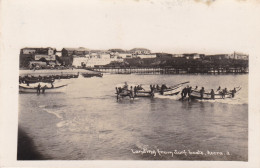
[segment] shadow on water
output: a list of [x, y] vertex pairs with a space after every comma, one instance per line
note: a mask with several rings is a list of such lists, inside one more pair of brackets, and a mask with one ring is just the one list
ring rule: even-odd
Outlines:
[[51, 159], [51, 158], [44, 156], [39, 152], [35, 146], [35, 145], [31, 137], [29, 137], [27, 133], [21, 128], [19, 126], [18, 131], [18, 139], [17, 156], [17, 160], [42, 160]]

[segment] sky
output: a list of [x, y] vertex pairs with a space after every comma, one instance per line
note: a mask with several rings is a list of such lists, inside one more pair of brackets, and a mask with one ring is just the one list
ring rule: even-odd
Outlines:
[[2, 5], [2, 28], [3, 48], [7, 50], [11, 50], [15, 53], [19, 53], [19, 49], [26, 47], [54, 47], [59, 50], [65, 47], [85, 47], [91, 49], [107, 49], [114, 48], [131, 49], [137, 47], [147, 48], [155, 52], [184, 53], [204, 53], [208, 54], [240, 52], [249, 53], [251, 45], [255, 40], [255, 34], [259, 34], [260, 26], [256, 16], [260, 14], [259, 9], [260, 5], [259, 1], [231, 0], [156, 0], [97, 0], [95, 1], [71, 0], [3, 0]]

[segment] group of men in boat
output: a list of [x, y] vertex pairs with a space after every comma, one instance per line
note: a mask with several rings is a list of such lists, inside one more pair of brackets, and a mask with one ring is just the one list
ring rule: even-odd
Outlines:
[[[198, 91], [200, 94], [200, 99], [203, 99], [204, 97], [205, 90], [203, 86], [199, 91], [198, 86], [197, 86], [193, 89], [191, 89], [193, 88], [188, 86], [184, 88], [181, 93], [182, 99], [181, 97], [182, 102], [187, 95], [188, 97], [188, 101], [191, 100], [191, 93], [194, 91]], [[232, 98], [234, 97], [236, 92], [236, 88], [235, 88], [232, 90], [228, 91], [227, 88], [221, 89], [220, 85], [216, 92], [221, 95], [222, 99], [225, 99], [225, 95], [230, 94]], [[210, 94], [211, 99], [214, 100], [215, 100], [215, 93], [213, 89], [211, 89]]]
[[[130, 86], [130, 90], [127, 82], [124, 83], [123, 87], [116, 87], [117, 99], [120, 94], [126, 96], [130, 96], [128, 97], [132, 98], [136, 97], [138, 91], [144, 91], [144, 90], [141, 85], [134, 86]], [[187, 85], [187, 87], [183, 88], [181, 92], [181, 98], [182, 102], [187, 96], [188, 100], [189, 101], [190, 101], [192, 96], [191, 92], [195, 91], [200, 93], [200, 99], [203, 99], [204, 97], [205, 91], [204, 87], [201, 87], [199, 90], [197, 85], [193, 90], [193, 88]], [[214, 100], [216, 94], [220, 95], [222, 98], [224, 100], [226, 95], [231, 95], [232, 99], [234, 97], [236, 92], [237, 92], [235, 87], [233, 90], [228, 91], [227, 88], [221, 89], [220, 85], [215, 94], [214, 89], [211, 89], [211, 91], [206, 93], [206, 94], [210, 94], [210, 99]], [[159, 92], [162, 96], [166, 90], [169, 89], [165, 84], [162, 84], [161, 88], [158, 84], [156, 85], [150, 85], [150, 91], [146, 93], [150, 93], [150, 96], [153, 97], [155, 92]]]
[[128, 85], [126, 81], [123, 87], [116, 87], [117, 99], [118, 97], [118, 95], [121, 94], [127, 95], [131, 98], [132, 98], [136, 97], [137, 91], [144, 90], [142, 86], [143, 85], [138, 85], [133, 87], [135, 88], [132, 87], [134, 86], [130, 86], [130, 90]]
[[[136, 96], [138, 91], [145, 91], [143, 87], [141, 86], [143, 85], [139, 85], [132, 87], [134, 86], [130, 86], [130, 90], [128, 85], [127, 82], [124, 82], [126, 83], [122, 86], [124, 87], [116, 87], [116, 94], [118, 95], [122, 94], [130, 97], [131, 98], [137, 97]], [[146, 92], [149, 93], [151, 97], [153, 97], [155, 92], [155, 91], [159, 91], [162, 95], [163, 93], [168, 87], [164, 84], [160, 87], [157, 83], [157, 85], [150, 85], [150, 91]]]

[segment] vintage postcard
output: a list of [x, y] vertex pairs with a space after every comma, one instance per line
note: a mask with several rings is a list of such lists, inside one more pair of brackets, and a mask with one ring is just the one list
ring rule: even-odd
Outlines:
[[258, 74], [260, 35], [260, 1], [234, 0], [227, 1], [221, 0], [119, 0], [76, 1], [46, 0], [1, 0], [1, 7], [1, 100], [1, 158], [1, 167], [79, 167], [148, 167], [259, 167], [259, 112], [258, 101], [259, 97]]

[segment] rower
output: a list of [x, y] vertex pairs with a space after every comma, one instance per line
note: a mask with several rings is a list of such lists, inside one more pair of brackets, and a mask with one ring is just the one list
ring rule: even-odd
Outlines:
[[128, 85], [126, 81], [125, 84], [123, 87], [123, 89], [128, 90]]
[[161, 94], [162, 96], [164, 94], [164, 90], [168, 89], [167, 88], [167, 87], [164, 83], [161, 87]]
[[223, 88], [222, 95], [222, 99], [224, 99], [227, 92], [227, 88], [225, 88], [224, 90]]
[[221, 89], [220, 85], [219, 88], [216, 90], [218, 91], [222, 90]]
[[160, 89], [159, 85], [157, 83], [156, 88], [158, 92]]
[[120, 86], [118, 89], [119, 93], [123, 92], [122, 91], [122, 88]]

